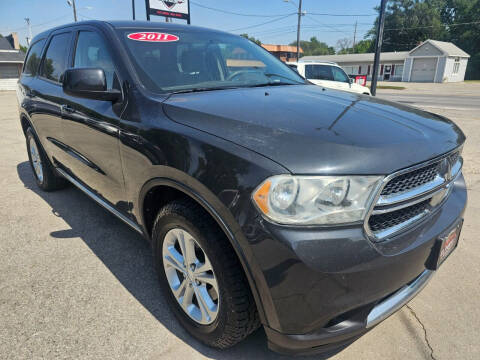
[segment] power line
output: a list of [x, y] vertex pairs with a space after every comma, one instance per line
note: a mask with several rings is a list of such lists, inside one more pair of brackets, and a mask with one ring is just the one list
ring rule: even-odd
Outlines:
[[430, 25], [424, 26], [412, 27], [394, 28], [384, 29], [384, 31], [394, 31], [416, 29], [427, 28], [431, 28], [443, 25], [444, 26], [450, 27], [455, 26], [467, 25], [476, 24], [480, 24], [480, 21], [476, 21], [474, 22], [459, 23], [449, 24], [441, 23], [437, 25]]
[[[41, 26], [49, 24], [65, 18], [66, 16], [70, 14], [71, 13], [69, 13], [56, 18], [55, 18], [39, 24], [35, 24], [31, 25], [32, 28]], [[3, 30], [0, 32], [15, 32], [28, 29], [28, 26], [19, 27], [19, 28], [8, 30], [10, 29]]]
[[361, 17], [378, 16], [378, 14], [341, 14], [323, 13], [315, 13], [310, 12], [309, 15], [319, 16], [323, 16], [342, 17]]
[[240, 28], [233, 29], [229, 30], [226, 31], [229, 32], [230, 32], [242, 30], [246, 30], [252, 28], [261, 26], [278, 21], [282, 20], [293, 15], [297, 15], [296, 12], [295, 14], [291, 14], [278, 18], [264, 22], [257, 24]]
[[347, 31], [337, 29], [336, 27], [319, 22], [318, 20], [308, 15], [307, 16], [308, 18], [319, 24], [330, 28], [335, 30], [339, 32], [342, 32], [346, 34], [350, 35], [350, 32], [345, 32]]
[[195, 5], [198, 7], [204, 8], [210, 10], [222, 13], [240, 16], [253, 17], [272, 18], [285, 16], [295, 14], [293, 13], [285, 14], [273, 15], [269, 15], [249, 14], [241, 13], [224, 10], [207, 6], [197, 3], [193, 1], [190, 1], [190, 3]]

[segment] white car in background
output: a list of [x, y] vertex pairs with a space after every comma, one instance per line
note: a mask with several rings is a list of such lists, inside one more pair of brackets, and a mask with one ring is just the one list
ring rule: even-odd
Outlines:
[[328, 88], [363, 94], [371, 95], [369, 88], [356, 83], [351, 80], [345, 72], [338, 64], [331, 62], [309, 61], [301, 62], [286, 62], [287, 65], [298, 72], [302, 76], [314, 84]]

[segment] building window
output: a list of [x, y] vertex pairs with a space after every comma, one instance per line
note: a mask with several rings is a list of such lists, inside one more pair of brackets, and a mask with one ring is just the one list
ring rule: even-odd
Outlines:
[[370, 75], [371, 73], [371, 65], [368, 65], [367, 75]]
[[396, 65], [395, 70], [395, 74], [397, 77], [401, 77], [403, 75], [403, 71], [404, 65]]
[[358, 70], [358, 74], [361, 74], [362, 72], [362, 68], [359, 64]]
[[355, 75], [354, 71], [354, 67], [352, 66], [345, 66], [341, 67], [343, 68], [345, 72], [349, 75]]
[[455, 59], [455, 60], [453, 68], [453, 74], [458, 74], [460, 65], [460, 58], [458, 57], [456, 58]]

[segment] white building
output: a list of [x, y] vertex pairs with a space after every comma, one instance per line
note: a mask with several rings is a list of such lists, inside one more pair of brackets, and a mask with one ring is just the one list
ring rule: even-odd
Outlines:
[[16, 85], [21, 71], [25, 55], [20, 49], [17, 33], [13, 33], [6, 37], [0, 37], [0, 90], [12, 90], [16, 89]]
[[[384, 81], [425, 82], [454, 82], [463, 81], [468, 61], [470, 56], [451, 42], [444, 42], [433, 40], [427, 40], [410, 51], [398, 52], [383, 52], [380, 57], [379, 80]], [[367, 75], [367, 79], [370, 80], [372, 72], [374, 59], [374, 53], [365, 53], [363, 54], [327, 55], [323, 56], [306, 56], [301, 58], [300, 61], [330, 61], [338, 63], [350, 75]]]

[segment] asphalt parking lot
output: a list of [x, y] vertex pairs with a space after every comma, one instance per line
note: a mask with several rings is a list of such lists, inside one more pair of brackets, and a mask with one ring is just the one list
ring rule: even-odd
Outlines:
[[[259, 330], [242, 343], [229, 350], [217, 351], [206, 347], [191, 338], [177, 323], [169, 311], [158, 288], [149, 247], [136, 233], [73, 187], [58, 192], [44, 193], [36, 188], [29, 164], [18, 116], [14, 92], [0, 92], [0, 123], [2, 135], [0, 145], [0, 185], [2, 202], [0, 216], [0, 359], [66, 358], [81, 359], [277, 359], [284, 358], [268, 350], [264, 333]], [[468, 137], [464, 152], [464, 172], [469, 190], [469, 203], [459, 247], [443, 265], [424, 291], [407, 306], [331, 359], [480, 359], [480, 219], [480, 113], [476, 107], [447, 106], [439, 99], [424, 108], [452, 118], [464, 131]], [[480, 83], [441, 87], [448, 84], [430, 84], [430, 90], [424, 90], [436, 97], [452, 98], [451, 89], [460, 89], [453, 95], [477, 98], [480, 105]], [[422, 100], [410, 86], [400, 94], [416, 99], [413, 105], [421, 107]], [[378, 97], [395, 97], [399, 92], [380, 90]]]

